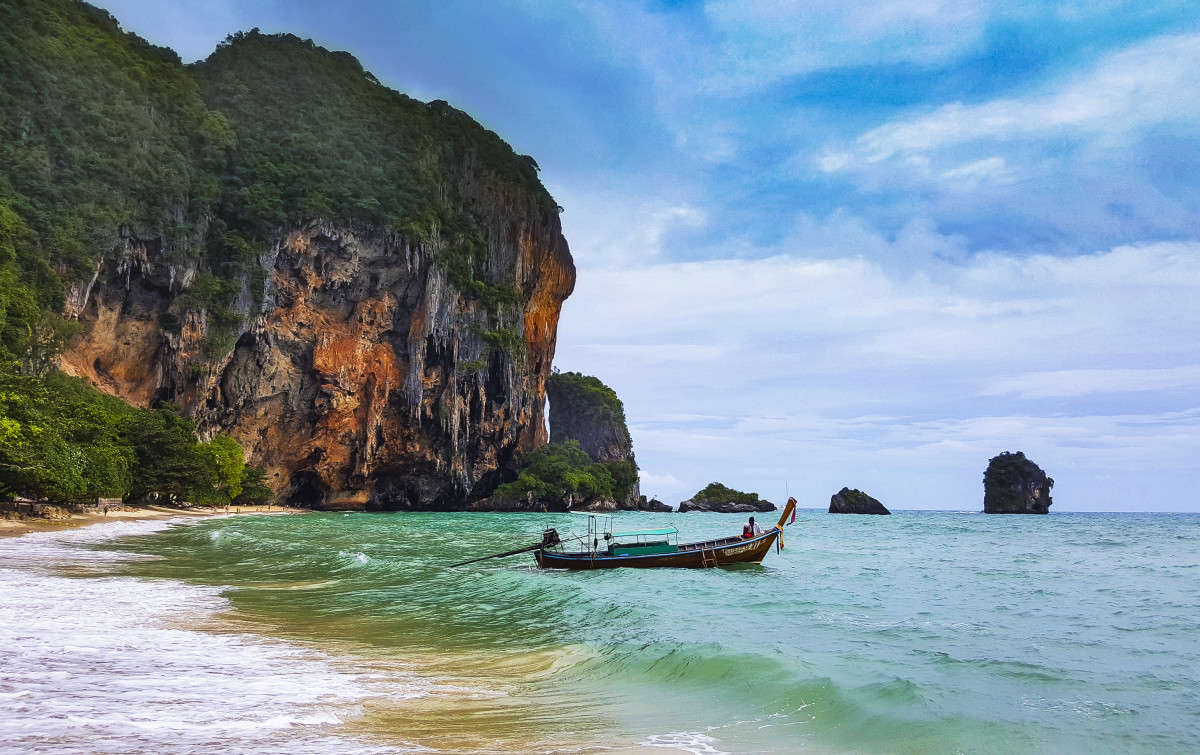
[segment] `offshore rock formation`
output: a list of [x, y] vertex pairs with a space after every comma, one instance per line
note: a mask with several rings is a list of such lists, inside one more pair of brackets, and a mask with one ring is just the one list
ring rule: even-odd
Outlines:
[[879, 501], [859, 490], [845, 487], [831, 497], [828, 513], [846, 514], [890, 515], [890, 511]]
[[655, 498], [651, 498], [647, 499], [645, 496], [641, 496], [638, 508], [643, 511], [656, 512], [661, 513], [674, 511], [671, 506]]
[[[560, 444], [575, 440], [594, 462], [615, 462], [631, 464], [636, 472], [636, 461], [622, 403], [614, 391], [597, 378], [571, 372], [552, 374], [547, 380], [546, 385], [550, 408], [550, 442]], [[640, 486], [634, 474], [634, 483], [624, 497], [613, 502], [619, 509], [640, 509], [644, 498], [640, 493]]]
[[614, 391], [597, 378], [570, 372], [552, 374], [547, 381], [547, 393], [550, 404], [550, 442], [559, 444], [575, 439], [594, 461], [633, 461], [631, 437], [627, 427], [622, 403]]
[[1055, 482], [1036, 464], [1019, 451], [1014, 453], [1004, 452], [991, 459], [984, 475], [984, 512], [996, 514], [1047, 514], [1052, 501], [1050, 492]]
[[506, 480], [491, 496], [473, 503], [472, 509], [500, 511], [576, 511], [609, 512], [620, 510], [663, 510], [640, 494], [638, 472], [621, 402], [614, 392], [595, 377], [556, 372], [547, 379], [547, 391], [550, 401], [550, 444], [522, 453], [515, 479]]
[[754, 493], [745, 493], [731, 489], [717, 482], [713, 482], [698, 492], [691, 498], [680, 503], [678, 509], [679, 513], [695, 512], [740, 513], [767, 512], [776, 510], [776, 506], [771, 502], [761, 499]]

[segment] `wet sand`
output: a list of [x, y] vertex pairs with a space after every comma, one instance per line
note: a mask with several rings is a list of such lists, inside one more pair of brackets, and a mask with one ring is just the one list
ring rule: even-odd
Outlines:
[[0, 537], [18, 536], [34, 532], [57, 531], [87, 526], [107, 522], [149, 520], [173, 517], [194, 517], [199, 518], [220, 515], [272, 513], [277, 514], [305, 513], [305, 510], [273, 505], [269, 506], [230, 506], [228, 510], [224, 507], [187, 507], [151, 506], [110, 509], [107, 514], [100, 512], [72, 513], [68, 519], [51, 519], [36, 517], [17, 519], [0, 519]]

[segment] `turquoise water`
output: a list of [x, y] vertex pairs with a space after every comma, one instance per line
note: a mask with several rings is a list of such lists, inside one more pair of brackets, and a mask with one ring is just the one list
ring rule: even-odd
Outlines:
[[[890, 517], [835, 516], [804, 510], [787, 533], [785, 549], [758, 566], [712, 570], [611, 570], [583, 573], [537, 571], [528, 555], [450, 570], [447, 563], [536, 541], [545, 527], [578, 528], [581, 519], [567, 515], [343, 514], [224, 518], [77, 547], [116, 555], [82, 577], [156, 578], [151, 584], [201, 590], [219, 600], [203, 618], [187, 618], [189, 630], [254, 638], [321, 655], [332, 679], [362, 672], [391, 689], [363, 689], [349, 706], [322, 699], [297, 702], [298, 721], [369, 748], [500, 751], [676, 748], [696, 752], [1195, 752], [1200, 746], [1200, 515], [1054, 514], [1047, 517], [993, 517], [968, 513], [901, 512]], [[617, 529], [674, 523], [688, 540], [739, 532], [742, 516], [630, 514], [619, 515]]]

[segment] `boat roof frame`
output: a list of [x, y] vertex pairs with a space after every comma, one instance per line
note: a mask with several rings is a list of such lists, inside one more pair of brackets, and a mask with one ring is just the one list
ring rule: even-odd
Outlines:
[[678, 534], [677, 528], [673, 527], [658, 528], [613, 532], [611, 536], [615, 538], [620, 537], [645, 536]]

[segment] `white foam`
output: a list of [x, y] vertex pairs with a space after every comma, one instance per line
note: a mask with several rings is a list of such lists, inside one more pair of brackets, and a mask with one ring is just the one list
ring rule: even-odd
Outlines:
[[341, 724], [360, 715], [365, 702], [377, 698], [411, 697], [423, 694], [427, 686], [417, 677], [393, 670], [363, 669], [319, 651], [242, 632], [206, 632], [184, 628], [230, 608], [218, 588], [187, 585], [170, 581], [108, 576], [62, 577], [62, 567], [110, 567], [134, 555], [86, 547], [119, 536], [151, 533], [176, 524], [163, 520], [104, 524], [68, 532], [41, 533], [0, 541], [0, 646], [5, 649], [0, 668], [0, 750], [72, 752], [148, 752], [206, 750], [295, 753], [396, 751], [395, 744], [380, 748], [340, 732]]
[[690, 753], [694, 755], [730, 755], [716, 747], [714, 738], [708, 735], [692, 732], [678, 732], [672, 733], [648, 736], [641, 744], [643, 746], [677, 750]]

